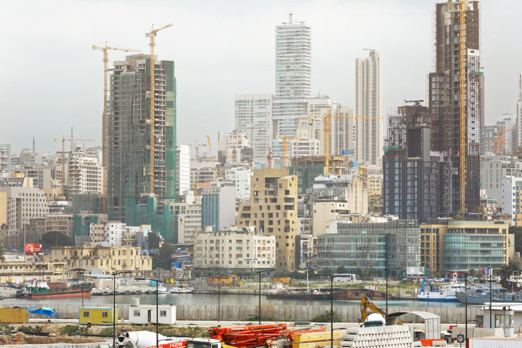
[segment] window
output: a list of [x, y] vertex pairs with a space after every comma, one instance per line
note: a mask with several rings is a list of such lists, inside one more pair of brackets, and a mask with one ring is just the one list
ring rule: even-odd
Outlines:
[[109, 312], [108, 311], [104, 311], [103, 313], [102, 311], [102, 318], [108, 318], [109, 316]]
[[90, 314], [89, 311], [84, 311], [83, 313], [83, 317], [89, 317]]
[[136, 317], [140, 317], [141, 311], [139, 310], [134, 310], [133, 315]]
[[160, 313], [160, 317], [166, 317], [167, 315], [167, 311], [165, 310], [161, 310]]

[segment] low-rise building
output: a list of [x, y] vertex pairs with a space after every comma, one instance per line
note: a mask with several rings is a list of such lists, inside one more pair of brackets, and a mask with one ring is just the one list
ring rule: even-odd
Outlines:
[[194, 267], [202, 269], [252, 270], [261, 269], [274, 269], [276, 261], [276, 241], [275, 236], [262, 235], [258, 232], [236, 231], [222, 231], [218, 232], [202, 232], [198, 233], [195, 241], [194, 260]]
[[52, 249], [50, 254], [44, 256], [44, 261], [53, 262], [61, 262], [65, 263], [65, 270], [68, 271], [75, 268], [82, 268], [93, 271], [96, 270], [105, 274], [111, 274], [118, 271], [130, 271], [134, 275], [140, 275], [145, 271], [150, 271], [152, 268], [152, 260], [149, 255], [141, 253], [141, 248], [124, 246], [120, 247], [86, 246], [79, 247], [73, 246], [67, 246], [65, 247], [56, 247]]
[[52, 214], [45, 217], [45, 233], [52, 232], [58, 232], [63, 234], [72, 238], [73, 237], [74, 219], [74, 214]]
[[420, 226], [421, 234], [420, 238], [421, 266], [425, 268], [427, 274], [431, 276], [436, 273], [476, 270], [487, 267], [500, 268], [504, 265], [508, 265], [510, 260], [514, 255], [514, 235], [508, 233], [510, 226], [506, 223], [501, 223], [477, 221], [452, 221], [436, 219]]
[[0, 283], [4, 284], [8, 283], [19, 284], [34, 279], [36, 276], [53, 282], [56, 281], [62, 281], [66, 279], [67, 275], [65, 271], [66, 266], [64, 261], [53, 261], [35, 262], [32, 256], [27, 256], [27, 261], [4, 261], [0, 263]]

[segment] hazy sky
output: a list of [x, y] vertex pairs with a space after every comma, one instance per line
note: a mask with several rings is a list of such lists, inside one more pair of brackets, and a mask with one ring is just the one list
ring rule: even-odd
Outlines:
[[[326, 94], [345, 105], [354, 106], [354, 59], [367, 54], [362, 48], [374, 48], [381, 53], [383, 113], [391, 112], [406, 99], [426, 99], [427, 86], [426, 76], [432, 70], [433, 22], [434, 0], [329, 0], [308, 1], [228, 0], [188, 1], [88, 0], [46, 1], [1, 0], [0, 5], [0, 60], [2, 67], [0, 82], [0, 143], [10, 143], [14, 153], [32, 145], [32, 136], [36, 137], [37, 152], [57, 151], [61, 148], [52, 138], [68, 135], [73, 125], [75, 137], [97, 140], [93, 144], [100, 144], [103, 89], [103, 73], [102, 52], [92, 50], [92, 44], [103, 45], [106, 40], [115, 45], [149, 52], [148, 39], [143, 35], [152, 27], [172, 23], [172, 27], [159, 33], [156, 40], [156, 52], [160, 59], [174, 60], [177, 80], [178, 130], [178, 143], [202, 143], [209, 134], [216, 141], [218, 131], [232, 131], [234, 120], [234, 95], [246, 93], [273, 93], [275, 88], [275, 25], [287, 20], [289, 13], [293, 13], [295, 20], [304, 21], [312, 27], [312, 94]], [[482, 0], [481, 5], [481, 53], [486, 79], [486, 121], [490, 125], [500, 113], [515, 113], [519, 76], [522, 71], [522, 20], [522, 1], [508, 0]], [[124, 52], [110, 52], [110, 61], [124, 58]]]

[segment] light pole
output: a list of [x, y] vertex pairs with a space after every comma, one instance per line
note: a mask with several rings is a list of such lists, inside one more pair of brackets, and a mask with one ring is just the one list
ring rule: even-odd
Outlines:
[[489, 310], [490, 314], [489, 323], [490, 328], [492, 328], [492, 280], [493, 270], [490, 264], [489, 273], [489, 277], [490, 293], [489, 295], [490, 299]]
[[84, 289], [82, 285], [81, 283], [80, 285], [80, 275], [82, 275], [83, 276], [86, 269], [82, 268], [74, 268], [76, 269], [72, 269], [72, 271], [76, 271], [77, 273], [78, 286], [79, 286], [81, 293], [81, 298], [82, 300], [81, 305], [83, 308], [84, 304]]
[[259, 283], [258, 296], [259, 300], [258, 301], [258, 324], [261, 325], [261, 274], [264, 272], [270, 272], [270, 270], [257, 270], [256, 273], [258, 273], [258, 285]]
[[141, 280], [145, 280], [154, 281], [156, 285], [156, 335], [156, 348], [159, 347], [159, 283], [163, 283], [165, 282], [158, 279], [142, 278], [136, 278], [134, 279]]
[[115, 348], [116, 340], [116, 321], [115, 317], [116, 309], [116, 276], [120, 274], [132, 273], [130, 272], [132, 271], [114, 271], [116, 272], [112, 273], [113, 277], [113, 310], [112, 314], [113, 330], [113, 346], [111, 347]]

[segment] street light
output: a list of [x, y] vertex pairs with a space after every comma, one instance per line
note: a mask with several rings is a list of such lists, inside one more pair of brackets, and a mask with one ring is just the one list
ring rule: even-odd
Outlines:
[[116, 276], [120, 274], [122, 274], [133, 273], [130, 271], [114, 271], [116, 272], [112, 273], [113, 279], [113, 310], [112, 314], [113, 330], [113, 348], [115, 347], [116, 341], [116, 322], [115, 318], [116, 304]]
[[156, 348], [159, 347], [159, 282], [163, 283], [165, 282], [158, 279], [142, 278], [134, 278], [137, 280], [145, 280], [154, 281], [156, 285]]
[[74, 268], [76, 269], [72, 269], [72, 271], [76, 271], [77, 272], [77, 276], [78, 284], [80, 288], [82, 301], [82, 308], [84, 305], [84, 291], [83, 286], [78, 282], [80, 281], [79, 277], [80, 275], [84, 276], [83, 275], [86, 270], [87, 269], [81, 268]]
[[261, 325], [261, 274], [264, 272], [270, 272], [270, 270], [258, 270], [254, 272], [257, 273], [258, 273], [258, 281], [259, 287], [258, 294], [259, 298], [258, 309], [258, 315], [259, 325]]

